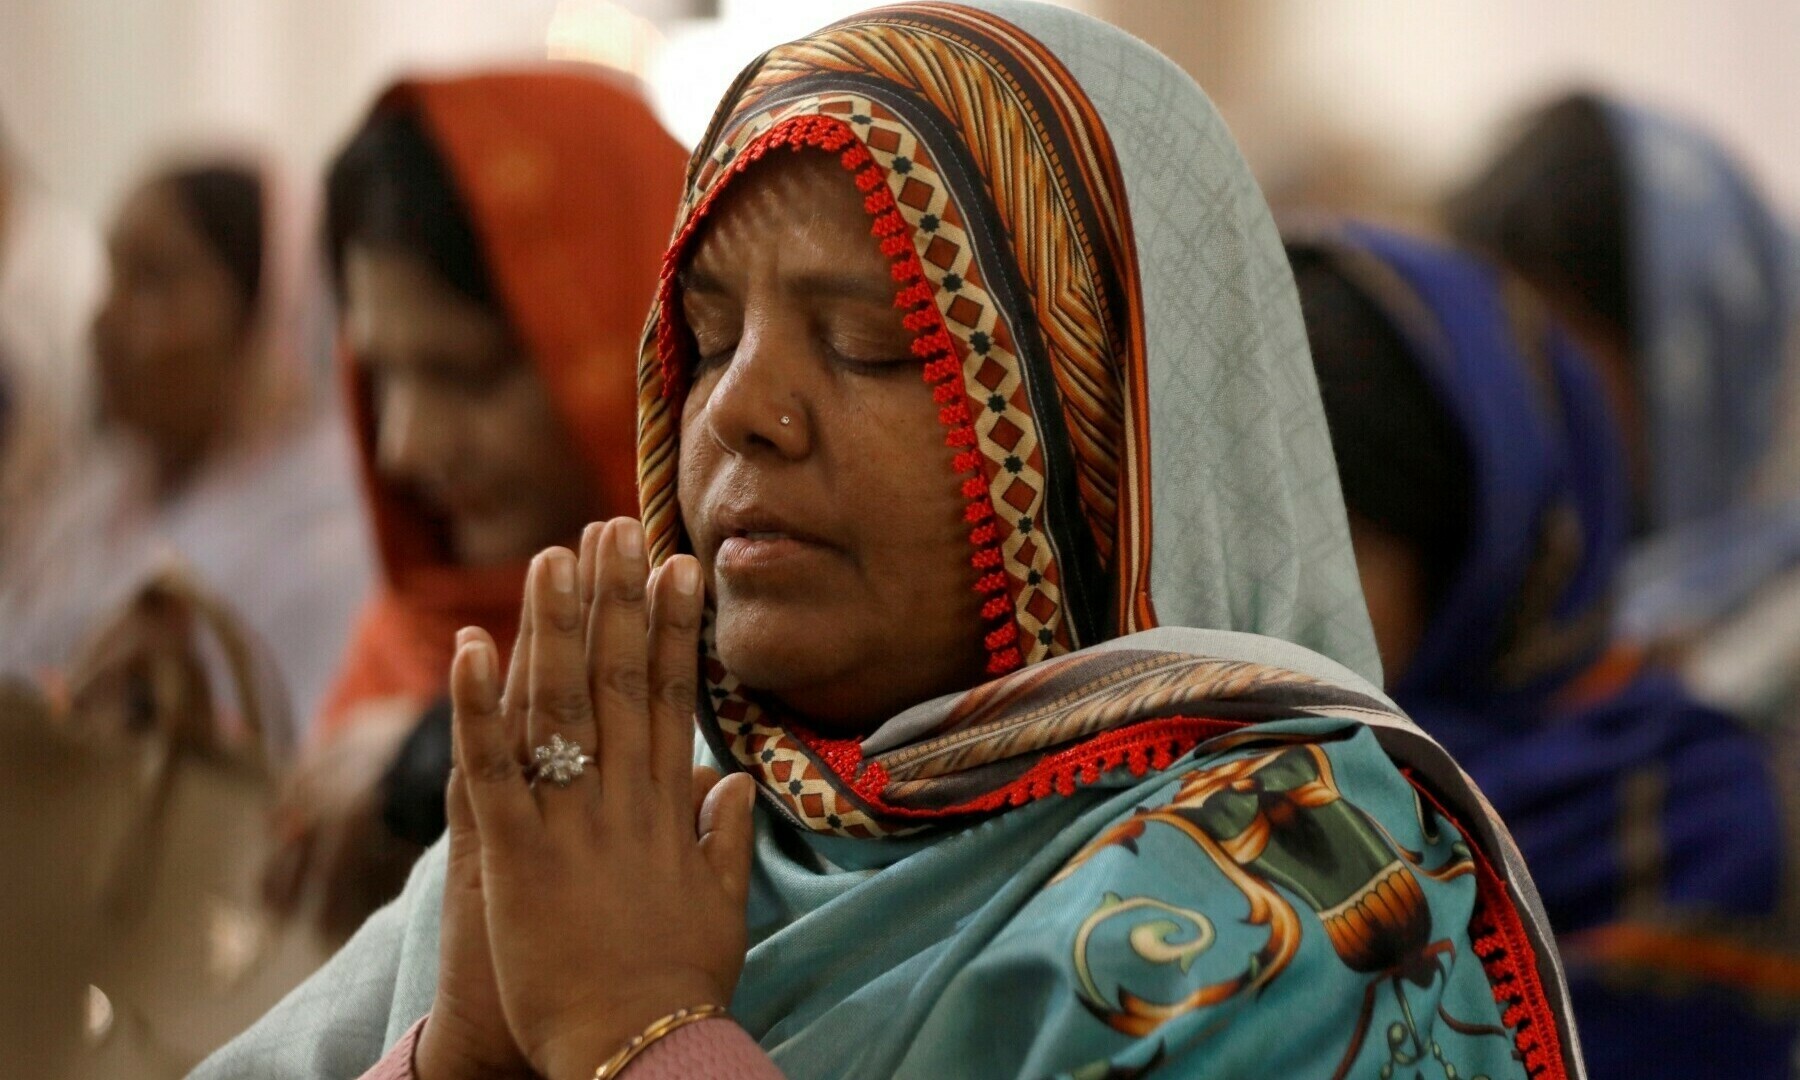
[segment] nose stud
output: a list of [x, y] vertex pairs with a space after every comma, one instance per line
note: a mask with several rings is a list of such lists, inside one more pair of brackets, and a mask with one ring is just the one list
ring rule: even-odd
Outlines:
[[785, 415], [780, 416], [779, 421], [780, 425], [785, 427], [790, 426], [792, 421], [789, 415], [783, 414]]

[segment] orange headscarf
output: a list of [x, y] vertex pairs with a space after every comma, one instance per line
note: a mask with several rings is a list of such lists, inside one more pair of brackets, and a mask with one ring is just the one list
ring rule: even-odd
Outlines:
[[[542, 69], [400, 82], [379, 98], [374, 110], [415, 110], [444, 158], [480, 242], [496, 292], [594, 479], [596, 504], [610, 514], [635, 511], [635, 366], [638, 341], [682, 187], [686, 154], [633, 91], [589, 74]], [[398, 696], [424, 703], [443, 693], [457, 628], [486, 626], [505, 649], [515, 635], [526, 564], [471, 569], [455, 564], [429, 516], [386, 484], [375, 469], [375, 426], [365, 380], [347, 354], [343, 366], [364, 480], [384, 573], [382, 588], [360, 617], [341, 675], [328, 699], [316, 735], [328, 736], [342, 727], [360, 704]]]

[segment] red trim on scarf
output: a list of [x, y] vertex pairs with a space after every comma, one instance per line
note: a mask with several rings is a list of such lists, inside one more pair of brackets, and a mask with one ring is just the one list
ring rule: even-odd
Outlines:
[[820, 762], [848, 784], [873, 811], [897, 817], [925, 820], [985, 813], [1025, 804], [1052, 795], [1072, 796], [1079, 786], [1095, 784], [1105, 773], [1124, 767], [1135, 777], [1166, 769], [1202, 741], [1248, 726], [1244, 721], [1200, 718], [1174, 717], [1147, 720], [1110, 731], [1044, 757], [1008, 784], [958, 804], [937, 808], [913, 808], [891, 804], [881, 796], [891, 781], [886, 769], [878, 761], [864, 761], [858, 739], [828, 739], [797, 727], [789, 727]]
[[852, 174], [873, 222], [871, 232], [891, 261], [891, 274], [898, 287], [894, 306], [905, 312], [903, 323], [914, 335], [910, 351], [923, 362], [922, 374], [939, 406], [939, 419], [947, 430], [945, 444], [956, 452], [951, 465], [965, 500], [964, 521], [969, 525], [970, 565], [979, 574], [972, 588], [984, 599], [980, 614], [989, 625], [982, 642], [988, 654], [987, 673], [997, 677], [1019, 668], [1024, 661], [1017, 644], [1019, 632], [999, 544], [995, 516], [962, 375], [962, 363], [917, 254], [911, 228], [899, 210], [887, 182], [888, 171], [879, 165], [849, 125], [836, 117], [810, 114], [788, 118], [757, 136], [738, 153], [686, 221], [665, 255], [659, 287], [660, 324], [655, 332], [665, 394], [677, 412], [686, 374], [681, 359], [681, 341], [673, 314], [676, 280], [689, 243], [729, 180], [774, 149], [818, 149], [839, 154], [839, 163]]
[[[1476, 869], [1477, 893], [1475, 909], [1468, 928], [1473, 952], [1481, 962], [1493, 995], [1502, 1012], [1502, 1024], [1511, 1031], [1518, 1056], [1532, 1080], [1569, 1080], [1560, 1031], [1538, 972], [1537, 955], [1510, 892], [1478, 845], [1470, 843], [1468, 847]], [[1459, 818], [1448, 811], [1408, 768], [1402, 770], [1407, 780], [1435, 810], [1467, 836], [1472, 835]]]

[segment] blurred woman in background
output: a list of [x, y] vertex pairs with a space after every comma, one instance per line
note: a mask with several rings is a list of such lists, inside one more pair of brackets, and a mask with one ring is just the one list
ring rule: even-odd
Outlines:
[[[545, 545], [575, 542], [587, 522], [635, 510], [635, 349], [678, 195], [685, 156], [635, 91], [584, 73], [534, 70], [406, 80], [385, 91], [332, 166], [327, 183], [327, 244], [341, 306], [342, 363], [357, 454], [382, 570], [379, 588], [363, 609], [289, 804], [299, 865], [286, 868], [288, 893], [313, 872], [325, 886], [325, 923], [341, 937], [396, 891], [413, 856], [443, 828], [442, 791], [449, 770], [448, 715], [426, 709], [444, 695], [456, 629], [476, 622], [510, 642], [529, 559]], [[410, 734], [394, 791], [380, 783]], [[384, 806], [403, 837], [382, 825]]]
[[1467, 255], [1366, 227], [1346, 226], [1289, 242], [1339, 464], [1357, 556], [1390, 690], [1398, 703], [1457, 755], [1518, 837], [1563, 947], [1590, 1074], [1597, 1078], [1706, 1076], [1727, 1062], [1731, 1076], [1786, 1077], [1797, 1029], [1800, 911], [1800, 810], [1762, 740], [1691, 697], [1674, 678], [1615, 648], [1608, 615], [1627, 538], [1630, 491], [1625, 460], [1601, 381], [1526, 288]]
[[1689, 682], [1704, 698], [1754, 722], [1772, 723], [1800, 706], [1800, 409], [1794, 408], [1800, 388], [1800, 248], [1742, 165], [1711, 136], [1676, 117], [1584, 92], [1563, 98], [1538, 112], [1448, 208], [1452, 227], [1465, 241], [1499, 259], [1537, 288], [1598, 364], [1622, 429], [1633, 475], [1635, 547], [1623, 578], [1619, 626], [1629, 640], [1677, 654]]
[[144, 180], [123, 202], [109, 237], [111, 281], [92, 328], [99, 449], [71, 471], [32, 546], [6, 572], [13, 587], [3, 599], [9, 668], [37, 673], [56, 670], [146, 579], [172, 566], [190, 574], [242, 615], [251, 631], [279, 655], [287, 696], [282, 712], [304, 717], [321, 699], [369, 573], [341, 430], [313, 392], [294, 317], [303, 283], [298, 238], [287, 231], [276, 187], [259, 168], [223, 158], [169, 167]]

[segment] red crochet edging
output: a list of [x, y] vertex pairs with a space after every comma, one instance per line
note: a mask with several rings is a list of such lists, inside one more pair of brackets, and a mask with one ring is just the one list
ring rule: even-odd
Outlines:
[[1148, 720], [1111, 731], [1044, 757], [1008, 784], [964, 802], [941, 808], [914, 808], [891, 805], [881, 795], [891, 780], [885, 768], [877, 762], [863, 761], [860, 744], [856, 739], [827, 739], [796, 729], [795, 733], [824, 765], [849, 784], [860, 799], [876, 812], [902, 818], [927, 820], [984, 813], [1022, 805], [1054, 794], [1072, 796], [1079, 785], [1094, 784], [1106, 773], [1124, 766], [1136, 777], [1165, 769], [1204, 740], [1247, 726], [1243, 721], [1199, 718], [1175, 717]]
[[[1472, 843], [1468, 846], [1476, 868], [1477, 893], [1475, 910], [1469, 928], [1472, 950], [1482, 965], [1496, 1003], [1502, 1008], [1502, 1024], [1512, 1033], [1515, 1051], [1532, 1080], [1568, 1080], [1559, 1028], [1537, 970], [1536, 953], [1508, 889], [1479, 848]], [[1429, 804], [1468, 836], [1470, 832], [1408, 770], [1407, 779]]]
[[659, 287], [660, 321], [656, 334], [666, 398], [676, 399], [685, 379], [673, 310], [675, 283], [688, 242], [731, 178], [777, 147], [820, 149], [839, 154], [839, 163], [852, 174], [873, 222], [871, 232], [892, 262], [890, 272], [898, 287], [894, 306], [905, 312], [903, 323], [914, 335], [910, 351], [923, 362], [923, 375], [939, 407], [939, 419], [947, 430], [944, 444], [956, 451], [951, 465], [966, 503], [964, 516], [973, 553], [969, 561], [978, 576], [973, 588], [983, 601], [980, 614], [989, 627], [982, 640], [988, 654], [987, 673], [998, 676], [1019, 668], [1023, 660], [995, 516], [962, 377], [962, 363], [915, 249], [911, 228], [900, 211], [887, 184], [887, 170], [880, 166], [847, 123], [834, 117], [813, 114], [789, 118], [758, 136], [735, 157], [688, 219], [665, 255]]

